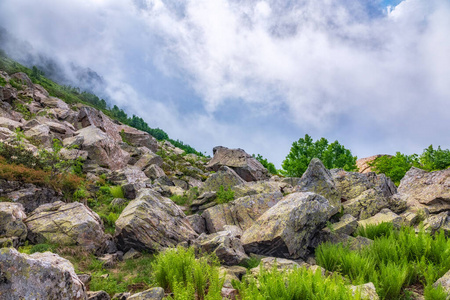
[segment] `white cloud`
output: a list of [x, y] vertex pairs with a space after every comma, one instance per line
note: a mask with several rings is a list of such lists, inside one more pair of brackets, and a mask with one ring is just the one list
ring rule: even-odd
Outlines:
[[[262, 154], [279, 163], [289, 149], [291, 142], [311, 132], [341, 141], [361, 156], [393, 151], [418, 152], [430, 143], [450, 147], [447, 130], [450, 110], [450, 3], [446, 0], [405, 0], [395, 7], [377, 11], [367, 6], [377, 1], [335, 1], [330, 0], [266, 1], [203, 0], [171, 1], [154, 0], [60, 1], [3, 0], [0, 6], [0, 23], [19, 38], [29, 41], [37, 50], [54, 56], [67, 65], [73, 62], [100, 72], [108, 84], [106, 92], [117, 102], [181, 139], [209, 150], [216, 143], [240, 144], [253, 149], [263, 149]], [[241, 105], [249, 120], [277, 119], [273, 128], [254, 127], [248, 134], [244, 129], [253, 126], [244, 119], [222, 122], [213, 117], [225, 111], [229, 105]], [[189, 110], [190, 102], [170, 92], [181, 86], [188, 91], [191, 87], [200, 98], [204, 111]], [[174, 80], [179, 84], [159, 94], [168, 98], [156, 99], [153, 90], [167, 81]], [[266, 143], [276, 135], [277, 149]]]

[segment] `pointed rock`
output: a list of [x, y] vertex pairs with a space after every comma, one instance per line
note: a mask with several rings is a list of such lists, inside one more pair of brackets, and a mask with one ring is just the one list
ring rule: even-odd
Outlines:
[[334, 208], [333, 213], [339, 212], [341, 204], [341, 195], [337, 189], [331, 174], [329, 170], [325, 168], [322, 162], [318, 158], [313, 158], [310, 163], [307, 169], [300, 179], [297, 185], [296, 190], [302, 192], [312, 192], [321, 195], [327, 199]]

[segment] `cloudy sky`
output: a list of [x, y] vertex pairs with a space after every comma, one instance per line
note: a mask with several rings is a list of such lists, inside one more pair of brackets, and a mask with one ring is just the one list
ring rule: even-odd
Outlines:
[[[360, 158], [380, 153], [419, 153], [430, 144], [450, 149], [450, 0], [265, 0], [171, 0], [0, 0], [0, 25], [16, 38], [27, 42], [31, 51], [52, 57], [70, 74], [70, 64], [90, 68], [98, 73], [105, 82], [101, 92], [128, 113], [141, 116], [153, 127], [160, 127], [175, 139], [179, 139], [209, 154], [215, 145], [244, 149], [249, 153], [259, 153], [280, 167], [293, 142], [308, 133], [315, 139], [324, 137], [331, 141], [338, 140]], [[7, 53], [14, 56], [14, 48]]]

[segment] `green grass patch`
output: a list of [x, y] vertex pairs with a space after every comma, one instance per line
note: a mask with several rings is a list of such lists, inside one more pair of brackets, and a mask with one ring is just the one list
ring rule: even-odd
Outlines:
[[217, 193], [216, 203], [221, 204], [230, 202], [234, 200], [234, 192], [231, 188], [225, 189], [224, 186], [221, 185]]
[[431, 290], [430, 286], [450, 269], [450, 242], [442, 231], [434, 235], [425, 232], [423, 228], [416, 235], [415, 228], [404, 227], [399, 230], [391, 228], [389, 233], [384, 225], [368, 230], [371, 234], [367, 235], [367, 227], [364, 235], [374, 237], [373, 244], [360, 250], [352, 250], [341, 244], [323, 243], [316, 250], [316, 260], [319, 265], [332, 272], [336, 271], [344, 275], [355, 284], [360, 284], [368, 282], [373, 282], [381, 299], [399, 299], [404, 296], [403, 291], [405, 287], [412, 285], [423, 285], [430, 295], [440, 294], [436, 290]]
[[166, 291], [174, 293], [169, 299], [214, 299], [221, 300], [221, 289], [224, 281], [219, 279], [218, 260], [212, 256], [204, 256], [196, 259], [193, 248], [186, 249], [181, 247], [172, 249], [169, 249], [157, 255], [152, 265], [155, 281], [157, 285], [163, 287]]
[[302, 299], [334, 299], [338, 300], [355, 299], [360, 299], [359, 292], [353, 295], [342, 278], [336, 274], [325, 278], [318, 269], [315, 273], [304, 268], [298, 268], [288, 272], [278, 271], [275, 265], [271, 270], [266, 270], [261, 268], [260, 273], [257, 279], [249, 275], [245, 276], [242, 282], [234, 282], [234, 287], [239, 290], [241, 300], [254, 300], [277, 299], [281, 300]]
[[373, 224], [369, 224], [366, 226], [359, 226], [356, 231], [354, 235], [357, 236], [361, 236], [374, 240], [375, 238], [386, 237], [390, 235], [393, 231], [393, 224], [390, 222], [381, 222], [383, 223], [372, 225]]

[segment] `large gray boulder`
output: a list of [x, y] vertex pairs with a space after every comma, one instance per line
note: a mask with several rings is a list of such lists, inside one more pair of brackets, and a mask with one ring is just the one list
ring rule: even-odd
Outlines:
[[84, 106], [79, 109], [78, 116], [78, 122], [82, 129], [83, 128], [94, 126], [100, 129], [117, 142], [122, 142], [122, 138], [120, 135], [120, 125], [117, 124], [102, 112], [94, 108], [88, 106]]
[[24, 221], [28, 229], [28, 237], [34, 244], [43, 243], [50, 243], [62, 245], [78, 245], [90, 251], [95, 251], [99, 249], [104, 245], [106, 238], [102, 221], [98, 215], [83, 204], [78, 202], [66, 203], [59, 201], [54, 203], [42, 205], [31, 213]]
[[223, 166], [218, 169], [216, 173], [211, 174], [204, 183], [201, 190], [201, 193], [206, 192], [214, 191], [218, 191], [222, 185], [226, 189], [242, 184], [245, 182], [234, 170], [226, 166]]
[[255, 181], [262, 180], [270, 178], [269, 174], [266, 168], [258, 161], [253, 157], [241, 149], [230, 149], [222, 146], [218, 146], [213, 149], [214, 158], [208, 163], [206, 167], [208, 170], [215, 171], [219, 170], [219, 168], [223, 166], [227, 166], [231, 168], [242, 178], [246, 181]]
[[19, 203], [4, 202], [0, 202], [0, 238], [11, 237], [18, 237], [22, 242], [25, 241], [27, 234], [27, 228], [23, 221], [26, 217], [23, 206]]
[[363, 174], [355, 172], [348, 172], [341, 169], [332, 169], [331, 173], [337, 189], [341, 195], [341, 199], [344, 209], [344, 213], [347, 213], [359, 219], [364, 219], [376, 215], [382, 208], [391, 208], [400, 214], [407, 207], [401, 205], [393, 196], [396, 192], [395, 186], [390, 179], [383, 174], [378, 175], [372, 172]]
[[302, 192], [313, 192], [322, 196], [329, 200], [330, 204], [334, 207], [333, 213], [339, 212], [341, 205], [341, 194], [337, 189], [331, 174], [329, 170], [325, 168], [322, 162], [318, 158], [313, 158], [310, 163], [307, 169], [300, 179], [296, 187], [296, 190]]
[[121, 149], [116, 140], [108, 134], [95, 126], [90, 126], [75, 132], [76, 136], [64, 139], [63, 143], [65, 147], [76, 145], [80, 147], [79, 150], [84, 150], [88, 152], [88, 158], [101, 166], [104, 166], [114, 170], [120, 169], [126, 166], [130, 157], [129, 153]]
[[286, 196], [257, 219], [255, 223], [243, 233], [241, 240], [247, 253], [253, 253], [271, 256], [290, 258], [297, 258], [306, 257], [309, 253], [308, 249], [311, 244], [314, 237], [325, 225], [330, 216], [333, 214], [334, 208], [327, 199], [320, 195], [308, 192], [297, 192]]
[[136, 129], [126, 125], [122, 125], [118, 127], [122, 140], [136, 147], [146, 147], [154, 152], [158, 152], [158, 144], [156, 139], [152, 136], [146, 132]]
[[277, 191], [278, 192], [252, 195], [239, 198], [231, 202], [214, 206], [205, 210], [202, 215], [206, 222], [206, 227], [208, 232], [212, 233], [224, 230], [224, 225], [235, 225], [244, 230], [248, 229], [262, 214], [281, 200], [283, 196], [281, 192]]
[[67, 260], [49, 252], [41, 253], [35, 253], [31, 255], [22, 254], [12, 248], [2, 248], [0, 251], [0, 298], [4, 300], [31, 299], [62, 299], [83, 300], [87, 299], [85, 286], [77, 276], [71, 263]]
[[154, 252], [162, 249], [165, 247], [171, 247], [175, 246], [179, 243], [195, 239], [198, 235], [192, 228], [182, 210], [173, 202], [169, 199], [150, 189], [142, 189], [135, 200], [131, 201], [121, 214], [116, 222], [116, 230], [115, 235], [119, 247], [125, 252], [132, 248], [142, 251], [144, 250]]
[[32, 184], [24, 184], [21, 182], [4, 181], [0, 181], [0, 187], [5, 193], [0, 194], [7, 198], [16, 203], [22, 204], [26, 213], [30, 213], [31, 212], [41, 205], [58, 201], [62, 200], [62, 196], [58, 194], [55, 190], [43, 187], [38, 187]]
[[413, 167], [405, 174], [405, 175], [401, 181], [398, 190], [398, 196], [407, 202], [408, 207], [419, 209], [424, 208], [428, 209], [430, 213], [436, 213], [447, 210], [450, 210], [450, 169], [443, 170], [439, 171], [429, 172]]
[[242, 263], [249, 259], [249, 258], [246, 254], [241, 242], [239, 238], [229, 231], [222, 231], [209, 235], [201, 234], [195, 242], [203, 252], [214, 253], [218, 257], [222, 264], [230, 266], [237, 265]]

